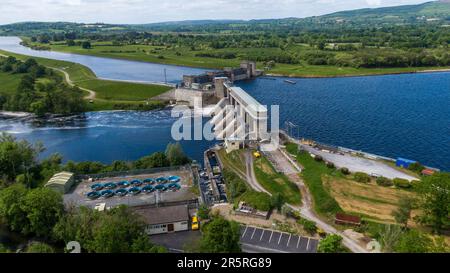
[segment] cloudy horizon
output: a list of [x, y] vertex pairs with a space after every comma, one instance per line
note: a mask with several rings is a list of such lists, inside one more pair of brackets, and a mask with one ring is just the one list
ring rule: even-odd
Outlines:
[[5, 24], [29, 21], [53, 22], [60, 21], [84, 23], [94, 23], [98, 22], [114, 24], [137, 24], [189, 20], [227, 19], [242, 20], [296, 17], [300, 18], [327, 14], [339, 11], [348, 10], [424, 3], [431, 0], [422, 0], [277, 0], [275, 5], [273, 0], [172, 0], [168, 1], [154, 0], [23, 0], [19, 2], [14, 0], [0, 0], [0, 24]]

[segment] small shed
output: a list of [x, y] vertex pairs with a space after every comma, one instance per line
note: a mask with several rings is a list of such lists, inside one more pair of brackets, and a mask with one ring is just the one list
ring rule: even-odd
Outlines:
[[422, 170], [421, 174], [425, 176], [430, 176], [434, 175], [436, 171], [431, 169], [426, 169]]
[[361, 218], [357, 216], [350, 215], [341, 213], [337, 213], [335, 217], [335, 223], [341, 225], [347, 225], [360, 226], [361, 224]]
[[62, 172], [55, 174], [45, 185], [45, 187], [50, 188], [63, 194], [65, 194], [69, 192], [75, 181], [75, 178], [73, 173], [67, 172]]
[[417, 163], [417, 161], [407, 159], [403, 158], [398, 158], [396, 161], [396, 166], [398, 167], [407, 168], [412, 164]]

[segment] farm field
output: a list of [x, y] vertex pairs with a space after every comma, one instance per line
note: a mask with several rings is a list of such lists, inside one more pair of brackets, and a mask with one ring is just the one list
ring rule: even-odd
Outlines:
[[395, 223], [395, 220], [391, 213], [398, 208], [399, 200], [403, 197], [414, 197], [415, 195], [410, 192], [393, 188], [379, 186], [371, 183], [367, 184], [360, 183], [345, 179], [341, 179], [325, 175], [323, 178], [324, 187], [334, 198], [342, 209], [347, 212], [362, 215], [364, 219], [385, 223]]
[[[28, 37], [22, 37], [25, 41], [29, 41], [30, 46], [44, 47], [55, 51], [78, 54], [129, 60], [194, 67], [200, 67], [214, 69], [221, 69], [225, 67], [238, 67], [241, 61], [245, 59], [257, 59], [257, 56], [264, 55], [276, 55], [284, 52], [279, 48], [238, 48], [195, 50], [183, 45], [170, 47], [147, 45], [115, 45], [111, 42], [92, 42], [92, 49], [84, 49], [79, 46], [69, 46], [61, 42], [56, 42], [49, 44], [30, 43]], [[363, 68], [345, 67], [329, 65], [311, 65], [304, 62], [297, 64], [277, 63], [266, 73], [270, 75], [296, 77], [330, 77], [353, 76], [375, 75], [405, 73], [411, 73], [423, 71], [434, 70], [450, 69], [450, 67], [406, 67], [384, 68]], [[306, 44], [298, 44], [290, 47], [289, 50], [293, 52], [301, 50], [307, 52], [315, 50]], [[221, 55], [233, 54], [234, 58], [203, 57], [204, 53], [212, 56]], [[265, 69], [263, 62], [258, 62], [258, 69]]]

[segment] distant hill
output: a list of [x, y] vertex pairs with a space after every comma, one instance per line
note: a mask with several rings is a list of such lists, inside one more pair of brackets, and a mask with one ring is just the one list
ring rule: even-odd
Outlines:
[[417, 5], [409, 5], [390, 7], [344, 11], [321, 16], [301, 18], [267, 19], [246, 21], [242, 20], [195, 20], [132, 25], [115, 25], [99, 23], [90, 24], [59, 22], [52, 23], [38, 22], [26, 22], [0, 26], [0, 35], [32, 35], [42, 33], [56, 33], [73, 31], [87, 33], [106, 33], [133, 31], [161, 31], [184, 32], [227, 32], [273, 31], [288, 32], [294, 29], [331, 29], [345, 27], [375, 27], [399, 25], [450, 25], [450, 0], [440, 0]]
[[337, 12], [332, 14], [317, 17], [317, 21], [335, 21], [344, 23], [367, 24], [393, 24], [416, 23], [427, 22], [446, 21], [450, 21], [450, 0], [443, 0], [441, 1], [427, 2], [427, 3], [416, 5], [410, 5], [391, 7], [387, 7], [371, 9], [362, 9], [350, 11]]

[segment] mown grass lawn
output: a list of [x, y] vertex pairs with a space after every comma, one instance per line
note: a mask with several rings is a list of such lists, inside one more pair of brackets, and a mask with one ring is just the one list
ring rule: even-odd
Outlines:
[[148, 84], [128, 83], [115, 81], [101, 80], [96, 80], [91, 80], [74, 83], [80, 86], [91, 90], [95, 90], [99, 99], [112, 100], [140, 101], [148, 99], [169, 91], [171, 89], [170, 87], [155, 85]]
[[288, 177], [283, 174], [277, 173], [275, 169], [269, 161], [265, 157], [261, 157], [260, 159], [255, 160], [254, 164], [255, 174], [258, 181], [264, 188], [272, 194], [280, 193], [283, 197], [286, 202], [293, 205], [297, 205], [301, 204], [301, 194], [299, 189], [296, 184], [290, 181]]

